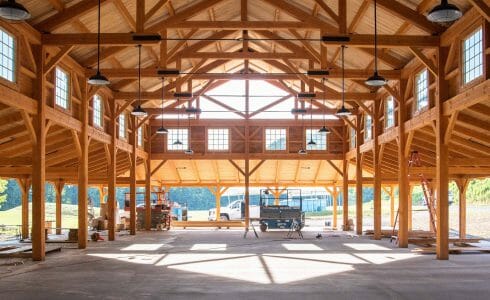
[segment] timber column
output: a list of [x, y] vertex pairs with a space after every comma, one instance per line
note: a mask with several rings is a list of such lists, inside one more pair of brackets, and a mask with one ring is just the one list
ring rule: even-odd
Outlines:
[[343, 230], [346, 231], [348, 230], [348, 190], [349, 186], [348, 180], [349, 182], [348, 170], [349, 162], [346, 157], [348, 144], [347, 145], [348, 129], [348, 125], [344, 125], [344, 134], [343, 153], [344, 157], [343, 164], [343, 187], [342, 194], [343, 198], [342, 200], [343, 220]]
[[46, 167], [45, 163], [46, 147], [46, 138], [45, 83], [46, 83], [44, 71], [46, 54], [43, 46], [39, 45], [34, 47], [35, 56], [37, 68], [36, 76], [37, 78], [35, 86], [37, 105], [37, 113], [33, 118], [33, 126], [35, 130], [36, 142], [33, 147], [32, 186], [32, 259], [35, 261], [40, 261], [45, 259], [45, 173]]
[[146, 160], [145, 167], [146, 174], [145, 179], [145, 230], [151, 230], [151, 127], [149, 124], [146, 133], [147, 131], [147, 155], [148, 155]]
[[405, 123], [407, 116], [407, 112], [405, 102], [407, 99], [405, 91], [406, 87], [406, 80], [400, 79], [400, 91], [399, 95], [403, 95], [404, 101], [398, 98], [398, 137], [399, 135], [398, 144], [398, 157], [399, 179], [399, 195], [398, 212], [399, 218], [398, 222], [399, 226], [398, 231], [398, 244], [400, 248], [408, 248], [408, 195], [409, 191], [408, 170], [408, 158], [405, 153], [406, 153], [407, 136], [405, 132]]
[[455, 181], [458, 187], [459, 193], [459, 238], [461, 239], [465, 239], [466, 237], [466, 192], [469, 181], [467, 178], [459, 178]]
[[115, 218], [116, 200], [116, 150], [117, 152], [116, 144], [117, 140], [116, 136], [117, 128], [116, 124], [116, 120], [118, 116], [115, 101], [109, 101], [110, 111], [111, 116], [110, 121], [109, 133], [111, 136], [111, 143], [106, 148], [108, 153], [106, 154], [108, 163], [107, 173], [108, 177], [108, 190], [107, 205], [108, 227], [108, 237], [109, 241], [115, 241], [115, 234], [116, 222]]
[[137, 126], [138, 118], [135, 116], [131, 116], [132, 124], [132, 128], [130, 135], [130, 143], [132, 147], [132, 152], [130, 155], [131, 164], [130, 167], [130, 235], [136, 235], [136, 173], [137, 157], [136, 153], [137, 137]]
[[56, 201], [56, 234], [59, 235], [62, 233], [61, 226], [62, 228], [62, 193], [64, 185], [64, 181], [60, 180], [59, 181], [55, 183]]
[[383, 101], [375, 101], [373, 107], [373, 121], [374, 125], [373, 144], [373, 158], [374, 180], [374, 209], [373, 213], [374, 217], [374, 240], [381, 240], [382, 214], [381, 191], [382, 187], [381, 170], [381, 160], [379, 139], [379, 135], [381, 135], [380, 109], [382, 106]]
[[88, 217], [87, 213], [88, 207], [87, 208], [88, 192], [88, 150], [89, 146], [88, 133], [88, 125], [89, 101], [87, 93], [86, 79], [82, 87], [81, 115], [81, 123], [82, 123], [80, 136], [79, 138], [81, 151], [79, 160], [78, 173], [79, 178], [78, 179], [78, 245], [79, 249], [84, 249], [87, 247], [88, 233]]
[[448, 141], [445, 137], [448, 126], [448, 116], [444, 116], [443, 105], [444, 101], [448, 99], [448, 84], [445, 78], [444, 66], [446, 64], [448, 52], [447, 48], [439, 47], [437, 56], [438, 64], [436, 98], [435, 104], [436, 116], [436, 186], [437, 195], [436, 212], [437, 217], [436, 252], [437, 259], [441, 260], [445, 260], [449, 259], [449, 210], [448, 191], [449, 182]]
[[362, 167], [360, 147], [362, 142], [361, 127], [361, 116], [362, 115], [358, 114], [356, 120], [356, 232], [358, 235], [362, 235], [363, 217], [363, 199], [362, 190], [363, 186], [362, 173]]

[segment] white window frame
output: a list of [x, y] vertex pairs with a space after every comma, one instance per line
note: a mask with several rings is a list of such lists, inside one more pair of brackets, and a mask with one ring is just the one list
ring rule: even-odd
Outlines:
[[[167, 138], [167, 151], [183, 151], [189, 149], [189, 132], [188, 128], [170, 128], [168, 129]], [[178, 138], [182, 143], [182, 145], [173, 145], [173, 144]]]
[[[393, 96], [388, 96], [385, 100], [385, 128], [390, 128], [394, 126], [395, 126], [395, 105]], [[390, 102], [391, 104], [391, 109], [390, 106]]]
[[119, 123], [118, 132], [119, 139], [127, 140], [127, 118], [125, 113], [121, 113], [118, 118]]
[[54, 75], [55, 82], [55, 106], [65, 110], [70, 110], [70, 73], [59, 67], [55, 67], [55, 77]]
[[207, 131], [207, 147], [208, 151], [229, 151], [230, 147], [230, 130], [227, 128], [209, 128]]
[[422, 111], [428, 108], [430, 104], [429, 103], [429, 74], [427, 68], [424, 69], [415, 75], [415, 81], [415, 111], [418, 112]]
[[[461, 51], [462, 55], [462, 79], [463, 85], [466, 85], [473, 82], [473, 81], [482, 77], [484, 73], [484, 66], [483, 33], [483, 29], [481, 25], [479, 27], [466, 36], [462, 41]], [[475, 40], [478, 38], [479, 36], [479, 40]]]
[[[318, 132], [318, 129], [312, 128], [314, 129], [307, 128], [305, 131], [305, 138], [306, 150], [311, 151], [326, 151], [328, 148], [327, 141], [328, 143], [327, 135]], [[307, 144], [310, 140], [311, 137], [316, 144], [316, 145], [311, 146]]]
[[5, 29], [0, 26], [0, 78], [12, 83], [16, 83], [16, 73], [17, 69], [16, 62], [16, 50], [17, 52], [16, 43], [16, 37]]
[[103, 108], [104, 108], [103, 104], [103, 100], [101, 96], [97, 94], [95, 94], [93, 98], [92, 109], [93, 116], [92, 117], [93, 125], [96, 127], [103, 128], [104, 126], [104, 112]]
[[[264, 147], [265, 151], [287, 151], [288, 137], [287, 132], [287, 128], [266, 128], [264, 134]], [[284, 137], [284, 143], [283, 148], [281, 143], [280, 147], [276, 147], [272, 148], [268, 147], [275, 141], [279, 140]], [[271, 138], [272, 136], [277, 138], [273, 139]]]

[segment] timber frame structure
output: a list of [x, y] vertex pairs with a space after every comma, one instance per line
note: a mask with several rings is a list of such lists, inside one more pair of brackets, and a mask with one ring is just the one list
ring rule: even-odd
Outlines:
[[[381, 239], [381, 193], [384, 188], [394, 198], [394, 186], [399, 188], [399, 247], [408, 247], [410, 174], [423, 173], [433, 181], [437, 196], [437, 259], [448, 259], [448, 183], [454, 179], [461, 191], [460, 234], [465, 237], [465, 189], [469, 179], [490, 176], [490, 28], [489, 1], [460, 0], [454, 1], [466, 14], [448, 28], [429, 22], [423, 15], [438, 2], [434, 0], [395, 1], [378, 0], [380, 74], [389, 79], [389, 84], [377, 90], [369, 89], [363, 82], [373, 71], [372, 0], [318, 0], [102, 0], [101, 72], [112, 81], [108, 87], [97, 88], [87, 85], [87, 78], [94, 74], [96, 63], [96, 0], [51, 1], [19, 1], [31, 11], [33, 18], [27, 23], [10, 23], [0, 20], [0, 28], [15, 37], [15, 82], [0, 79], [0, 176], [18, 179], [23, 196], [22, 235], [29, 236], [28, 191], [32, 185], [32, 240], [34, 261], [45, 258], [44, 211], [44, 183], [55, 183], [57, 194], [57, 228], [61, 227], [61, 191], [65, 183], [77, 184], [79, 189], [79, 248], [87, 247], [87, 194], [89, 185], [105, 187], [109, 212], [114, 210], [116, 185], [129, 185], [131, 193], [131, 234], [136, 234], [135, 213], [136, 186], [146, 186], [146, 208], [152, 187], [189, 186], [211, 186], [218, 199], [227, 187], [244, 186], [247, 200], [249, 186], [269, 187], [277, 192], [288, 186], [323, 186], [333, 195], [346, 195], [349, 185], [356, 186], [356, 232], [362, 233], [362, 185], [374, 185], [374, 239]], [[253, 118], [288, 98], [279, 98], [254, 111], [249, 110], [250, 80], [263, 80], [295, 97], [298, 92], [313, 92], [317, 94], [311, 108], [301, 99], [295, 98], [295, 108], [308, 108], [312, 114], [333, 114], [339, 106], [341, 98], [339, 57], [341, 42], [319, 42], [323, 35], [348, 35], [345, 77], [347, 81], [346, 104], [354, 112], [353, 116], [326, 121], [331, 130], [327, 150], [298, 155], [305, 138], [304, 128], [298, 117], [286, 120], [266, 120]], [[161, 122], [155, 118], [160, 114], [161, 79], [157, 69], [179, 69], [182, 75], [165, 78], [165, 114], [182, 113], [172, 93], [186, 91], [195, 95], [186, 101], [199, 108], [201, 97], [235, 113], [239, 119], [211, 120], [198, 117], [190, 122], [190, 144], [195, 153], [192, 157], [166, 149], [166, 138], [155, 133]], [[483, 75], [466, 85], [462, 83], [461, 40], [480, 26], [483, 33]], [[237, 112], [229, 105], [205, 93], [231, 80], [245, 80], [245, 112]], [[129, 114], [138, 97], [135, 46], [143, 43], [142, 102], [150, 117], [139, 120]], [[69, 109], [62, 109], [54, 104], [55, 68], [62, 68], [70, 75]], [[207, 128], [228, 128], [230, 132], [230, 151], [210, 152], [205, 145]], [[271, 152], [264, 150], [264, 129], [272, 127], [287, 128], [287, 151]], [[421, 111], [415, 109], [415, 77], [422, 68], [428, 70], [429, 106]], [[103, 125], [93, 125], [93, 98], [97, 94], [103, 100]], [[395, 116], [393, 127], [385, 128], [386, 97], [393, 97]], [[322, 86], [321, 79], [305, 75], [308, 69], [328, 69], [327, 84]], [[408, 157], [413, 150], [419, 151], [424, 167], [408, 168]], [[134, 34], [160, 34], [161, 40], [143, 42], [132, 39]], [[127, 114], [127, 137], [120, 136], [118, 117]], [[109, 217], [109, 240], [115, 240], [114, 215]], [[372, 118], [372, 136], [365, 132], [366, 115]], [[344, 201], [343, 225], [348, 223], [347, 201]], [[144, 133], [143, 145], [138, 145], [137, 129]], [[175, 120], [165, 120], [165, 128], [178, 126]], [[322, 120], [314, 120], [314, 128], [323, 126]]]

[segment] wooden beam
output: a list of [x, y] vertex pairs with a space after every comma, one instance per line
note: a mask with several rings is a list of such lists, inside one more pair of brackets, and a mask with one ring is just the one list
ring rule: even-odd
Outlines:
[[384, 102], [380, 101], [375, 103], [373, 109], [374, 113], [373, 117], [373, 167], [374, 187], [373, 185], [374, 193], [373, 205], [374, 229], [374, 240], [380, 240], [382, 236], [381, 230], [382, 228], [382, 201], [381, 194], [382, 180], [381, 176], [382, 171], [381, 166], [382, 163], [380, 157], [380, 148], [379, 137], [382, 132], [382, 125], [380, 120], [381, 116], [380, 111], [378, 106], [382, 106]]
[[349, 163], [346, 156], [348, 149], [348, 142], [347, 144], [348, 136], [348, 126], [343, 126], [343, 138], [342, 142], [343, 156], [343, 174], [342, 178], [343, 178], [342, 186], [343, 218], [343, 230], [348, 232], [348, 208], [349, 194], [348, 187], [349, 189], [348, 182], [349, 180], [348, 175]]
[[146, 13], [145, 17], [145, 21], [147, 21], [153, 17], [159, 9], [163, 7], [168, 1], [169, 0], [160, 0]]
[[490, 22], [490, 9], [489, 5], [486, 4], [484, 0], [469, 0], [469, 1], [481, 15], [485, 18], [486, 18], [487, 22]]
[[45, 76], [65, 57], [67, 56], [74, 47], [73, 45], [68, 45], [60, 48], [59, 52], [50, 60], [45, 68]]
[[231, 159], [227, 160], [244, 176], [246, 176], [245, 170], [244, 172], [232, 159]]
[[146, 22], [145, 13], [145, 0], [137, 0], [136, 3], [136, 32], [143, 33], [145, 28], [145, 20]]
[[[89, 12], [98, 6], [98, 0], [83, 0], [78, 3], [55, 14], [44, 20], [36, 25], [35, 24], [35, 28], [42, 32], [49, 32], [71, 22], [72, 20], [76, 19], [85, 14]], [[108, 0], [101, 0], [101, 3], [104, 3]]]
[[396, 16], [412, 24], [429, 33], [438, 33], [443, 31], [443, 28], [439, 25], [435, 23], [431, 22], [424, 16], [402, 4], [398, 2], [389, 0], [378, 0], [377, 4]]
[[[108, 237], [109, 241], [115, 241], [116, 224], [115, 214], [116, 204], [116, 181], [117, 177], [116, 173], [117, 167], [117, 150], [116, 146], [117, 136], [117, 120], [115, 117], [111, 117], [109, 123], [110, 145], [108, 146], [109, 152], [109, 160], [107, 168], [107, 176], [108, 194], [107, 199], [108, 231]], [[115, 116], [117, 111], [117, 109], [115, 101], [109, 101], [109, 108], [111, 116]]]
[[358, 113], [356, 120], [356, 232], [358, 235], [362, 235], [363, 219], [363, 201], [362, 188], [363, 190], [362, 162], [360, 148], [362, 144], [362, 138], [361, 129], [362, 131], [361, 123], [361, 119], [362, 115]]
[[84, 249], [87, 247], [88, 233], [88, 191], [89, 189], [88, 184], [89, 150], [88, 124], [89, 120], [89, 99], [87, 91], [87, 85], [85, 82], [82, 86], [82, 101], [80, 107], [82, 128], [79, 136], [80, 144], [80, 152], [78, 167], [78, 249]]
[[[62, 34], [42, 34], [42, 43], [47, 46], [71, 46], [76, 45], [97, 45], [97, 33], [66, 33]], [[127, 33], [101, 33], [101, 45], [123, 46], [140, 45], [152, 45], [160, 43], [160, 40], [136, 40], [132, 38], [136, 35], [135, 34]], [[156, 34], [148, 32], [144, 34]]]
[[131, 235], [136, 235], [136, 177], [137, 157], [136, 153], [137, 145], [137, 132], [136, 127], [137, 121], [137, 117], [131, 115], [131, 131], [129, 137], [129, 141], [133, 152], [129, 154], [130, 166], [130, 202], [129, 206], [130, 216], [130, 226], [129, 230]]
[[260, 167], [266, 160], [261, 160], [250, 172], [249, 176], [252, 176]]
[[431, 60], [425, 56], [425, 55], [421, 50], [414, 47], [409, 47], [410, 51], [421, 61], [434, 76], [438, 76], [438, 70], [437, 68]]
[[[430, 48], [434, 48], [439, 45], [440, 39], [438, 36], [405, 35], [378, 35], [378, 46], [382, 48], [384, 47], [388, 48], [411, 47]], [[355, 47], [374, 47], [373, 43], [374, 35], [366, 34], [350, 34], [341, 36], [349, 38], [349, 41], [325, 41], [322, 43], [329, 45], [335, 45], [339, 46], [344, 45]]]
[[343, 172], [330, 160], [326, 160], [327, 163], [341, 176], [343, 176]]
[[[409, 190], [408, 169], [407, 163], [408, 159], [405, 152], [407, 138], [405, 130], [405, 122], [407, 118], [407, 111], [405, 101], [400, 101], [401, 104], [398, 107], [398, 167], [399, 171], [398, 174], [399, 196], [398, 217], [399, 215], [398, 224], [399, 224], [398, 231], [398, 246], [401, 248], [408, 248], [408, 194]], [[404, 95], [407, 87], [407, 82], [403, 79], [400, 84], [400, 94]]]

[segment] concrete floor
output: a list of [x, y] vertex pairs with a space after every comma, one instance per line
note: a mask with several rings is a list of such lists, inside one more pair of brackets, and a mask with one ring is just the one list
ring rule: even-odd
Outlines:
[[104, 242], [90, 243], [88, 250], [63, 249], [61, 253], [49, 254], [45, 262], [37, 263], [26, 260], [24, 264], [16, 266], [4, 265], [15, 260], [0, 260], [0, 299], [201, 299], [395, 299], [490, 299], [490, 254], [452, 255], [450, 261], [436, 261], [434, 255], [418, 255], [409, 250], [393, 248], [388, 240], [378, 241], [337, 233], [323, 233], [323, 239], [315, 239], [316, 231], [305, 232], [305, 240], [285, 239], [285, 232], [269, 232], [256, 239], [250, 234], [243, 240], [243, 231], [223, 230], [175, 230], [168, 232], [139, 232], [137, 236], [122, 236], [115, 242]]

